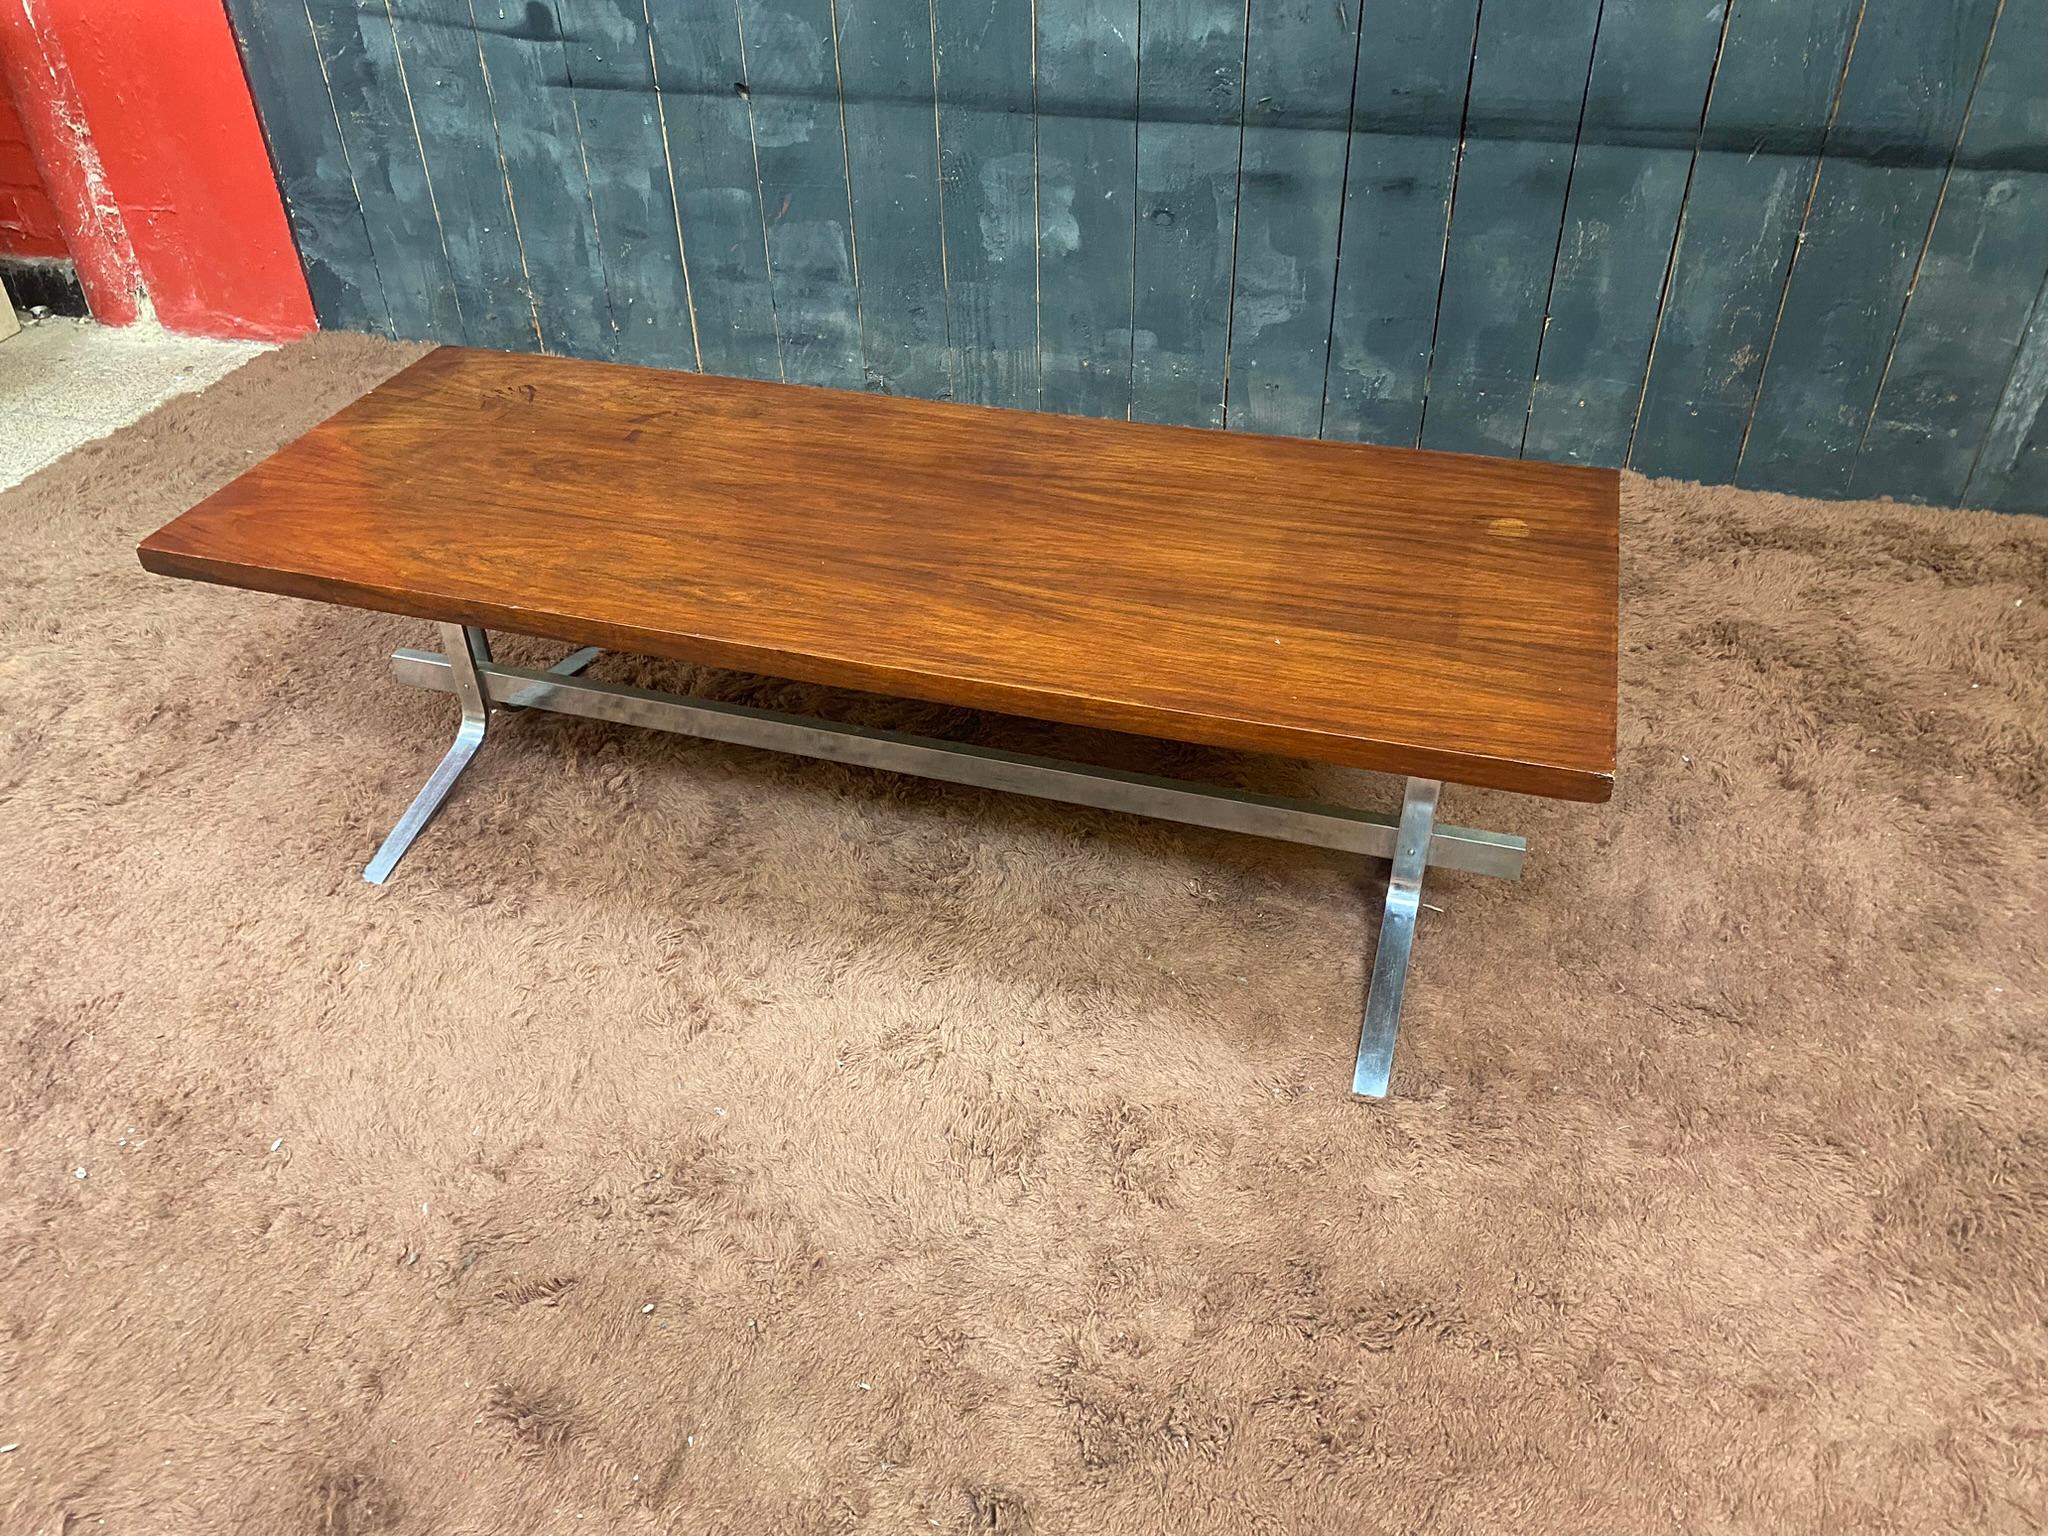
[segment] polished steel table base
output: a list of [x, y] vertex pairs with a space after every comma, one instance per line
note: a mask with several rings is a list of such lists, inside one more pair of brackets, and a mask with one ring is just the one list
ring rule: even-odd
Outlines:
[[498, 665], [483, 630], [443, 624], [443, 653], [402, 649], [392, 656], [395, 675], [409, 685], [453, 693], [463, 710], [455, 742], [365, 870], [365, 879], [382, 884], [437, 810], [487, 735], [493, 712], [535, 709], [650, 728], [730, 743], [1389, 859], [1392, 867], [1352, 1087], [1358, 1096], [1379, 1098], [1387, 1091], [1425, 866], [1519, 879], [1527, 845], [1518, 837], [1435, 823], [1439, 782], [1410, 778], [1400, 818], [1014, 753], [584, 679], [576, 675], [600, 652], [581, 648], [545, 672]]

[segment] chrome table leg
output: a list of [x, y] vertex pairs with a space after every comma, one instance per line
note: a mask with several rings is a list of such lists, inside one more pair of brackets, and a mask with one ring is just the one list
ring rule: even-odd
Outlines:
[[[444, 655], [409, 648], [393, 654], [394, 673], [405, 684], [454, 693], [464, 702], [464, 732], [469, 732], [475, 699], [480, 738], [482, 709], [527, 709], [619, 723], [717, 741], [1330, 849], [1393, 860], [1381, 929], [1370, 980], [1353, 1083], [1354, 1095], [1381, 1099], [1387, 1090], [1426, 866], [1513, 879], [1522, 874], [1526, 845], [1520, 837], [1436, 823], [1440, 782], [1410, 778], [1399, 817], [1109, 769], [575, 677], [596, 653], [579, 649], [545, 672], [492, 662], [487, 650], [455, 645]], [[474, 746], [457, 745], [371, 868], [369, 879], [380, 880], [437, 805]]]
[[462, 711], [456, 738], [441, 761], [364, 870], [367, 883], [385, 884], [407, 850], [439, 809], [485, 738], [491, 709], [477, 668], [491, 662], [488, 639], [483, 629], [443, 623], [439, 626], [456, 696]]
[[1421, 882], [1431, 841], [1441, 782], [1411, 777], [1407, 783], [1397, 834], [1378, 946], [1374, 958], [1352, 1088], [1353, 1095], [1382, 1099], [1387, 1092], [1420, 900]]

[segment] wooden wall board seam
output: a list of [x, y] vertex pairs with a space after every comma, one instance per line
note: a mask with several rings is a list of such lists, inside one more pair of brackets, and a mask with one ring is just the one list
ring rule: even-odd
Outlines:
[[[2030, 428], [2048, 424], [2048, 275], [2044, 275], [1999, 394], [1999, 400], [1974, 455], [1964, 494], [1965, 505], [1975, 494], [1988, 452], [2004, 457], [2005, 463], [1992, 466], [1992, 474], [2002, 477], [2013, 469], [2024, 451]], [[2003, 451], [2008, 440], [2011, 446], [2009, 456]], [[2048, 511], [2048, 503], [2034, 510]]]
[[[325, 58], [320, 49], [308, 1], [302, 7], [314, 58], [318, 66], [330, 116], [335, 125], [337, 143], [356, 204], [355, 214], [364, 231], [365, 245], [369, 245], [368, 220], [363, 211], [360, 183], [345, 139], [342, 135], [340, 115], [334, 101]], [[376, 265], [373, 250], [371, 271], [377, 280], [379, 301], [385, 310], [384, 329], [388, 335], [390, 328], [389, 299], [384, 290], [383, 275]], [[274, 143], [273, 135], [266, 133], [266, 143]], [[249, 67], [244, 47], [245, 70]]]
[[1555, 254], [1596, 50], [1596, 31], [1606, 5], [1585, 6], [1577, 17], [1542, 0], [1496, 0], [1484, 10], [1471, 90], [1473, 120], [1482, 132], [1468, 135], [1439, 318], [1433, 390], [1446, 380], [1452, 385], [1444, 410], [1431, 409], [1424, 422], [1423, 447], [1512, 457], [1521, 445], [1550, 285], [1546, 264]]
[[681, 194], [677, 185], [667, 112], [666, 94], [662, 83], [650, 0], [640, 0], [643, 23], [646, 29], [649, 70], [662, 146], [664, 169], [667, 179], [675, 226], [679, 262], [683, 283], [694, 365], [698, 372], [704, 371], [702, 344], [682, 210]]
[[950, 399], [953, 389], [948, 321], [941, 139], [937, 121], [936, 26], [930, 0], [837, 0], [839, 79], [849, 195], [850, 225], [854, 232], [865, 387], [884, 392]]
[[1459, 186], [1468, 144], [1473, 75], [1476, 71], [1485, 0], [1479, 0], [1474, 13], [1471, 56], [1468, 65], [1458, 136], [1445, 212], [1442, 251], [1438, 271], [1437, 298], [1432, 323], [1429, 357], [1425, 365], [1421, 404], [1412, 446], [1420, 448], [1427, 421], [1429, 405], [1434, 393], [1434, 377], [1445, 287], [1449, 271], [1449, 260]]
[[[314, 0], [299, 0], [326, 95], [351, 166], [362, 165], [355, 187], [368, 238], [370, 259], [378, 277], [393, 335], [408, 340], [449, 339], [444, 323], [451, 310], [455, 337], [466, 335], [466, 322], [421, 134], [403, 78], [403, 61], [388, 9], [379, 0], [370, 16], [381, 13], [391, 69], [387, 75], [371, 46], [375, 26], [360, 14], [351, 33], [322, 34], [322, 21], [332, 30], [334, 19], [325, 5], [316, 17]], [[391, 107], [394, 92], [405, 116], [396, 133], [381, 137], [374, 132], [375, 106]], [[409, 157], [419, 170], [417, 190], [394, 162]], [[430, 238], [415, 228], [431, 224]], [[270, 0], [249, 0], [265, 10]]]
[[[689, 286], [668, 156], [660, 93], [644, 0], [555, 0], [552, 25], [542, 26], [542, 10], [529, 5], [525, 31], [533, 36], [540, 90], [564, 98], [555, 118], [566, 121], [575, 143], [594, 262], [606, 289], [610, 330], [605, 357], [675, 368], [687, 357], [676, 336], [687, 327]], [[693, 332], [687, 363], [696, 364]]]
[[929, 8], [932, 45], [940, 273], [945, 305], [946, 376], [951, 397], [971, 403], [1017, 407], [1035, 406], [1038, 386], [1035, 179], [1031, 66], [1033, 27], [1030, 0], [953, 0]]
[[537, 347], [543, 354], [549, 350], [540, 317], [540, 308], [506, 159], [502, 131], [497, 115], [495, 97], [479, 32], [478, 39], [478, 63], [489, 113], [492, 138], [499, 174], [504, 184], [505, 196], [513, 239], [518, 252], [522, 280], [531, 312]]
[[1735, 471], [1739, 474], [1747, 453], [1758, 404], [1761, 400], [1799, 259], [1805, 243], [1807, 229], [1826, 164], [1828, 147], [1840, 108], [1870, 0], [1859, 0], [1856, 18], [1850, 33], [1813, 170], [1793, 249], [1782, 278], [1779, 301], [1735, 460]]
[[935, 197], [937, 203], [943, 346], [942, 361], [946, 379], [946, 399], [958, 397], [958, 369], [953, 333], [953, 301], [945, 203], [944, 149], [939, 96], [939, 45], [936, 0], [926, 0], [932, 109], [932, 135]]
[[852, 280], [852, 299], [859, 355], [864, 372], [866, 367], [867, 347], [867, 329], [864, 316], [857, 218], [855, 214], [850, 144], [847, 131], [846, 98], [841, 51], [841, 25], [839, 15], [839, 0], [827, 0], [831, 25], [832, 53], [840, 136], [841, 160], [846, 192], [847, 224]]
[[865, 345], [856, 270], [835, 4], [830, 0], [740, 0], [753, 146], [756, 153], [783, 374], [791, 382], [858, 388], [864, 381]]
[[1125, 405], [1125, 420], [1134, 420], [1138, 356], [1139, 272], [1139, 243], [1137, 231], [1145, 217], [1143, 202], [1142, 148], [1144, 61], [1143, 0], [1136, 0], [1136, 23], [1133, 33], [1133, 127], [1132, 148], [1133, 228], [1128, 322], [1128, 366], [1132, 383]]
[[[1345, 224], [1343, 199], [1350, 183], [1351, 162], [1356, 128], [1356, 100], [1368, 0], [1357, 0], [1360, 6], [1359, 22], [1355, 31], [1351, 72], [1351, 87], [1346, 99], [1344, 141], [1344, 152], [1338, 186], [1340, 203], [1332, 261], [1331, 295], [1326, 333], [1334, 337], [1340, 294], [1339, 277], [1342, 272], [1343, 238]], [[1331, 371], [1334, 360], [1334, 345], [1326, 345], [1323, 362], [1322, 383], [1318, 401], [1318, 424], [1315, 437], [1324, 438], [1327, 421]]]
[[1387, 444], [1416, 442], [1444, 272], [1445, 240], [1474, 53], [1479, 0], [1371, 0], [1355, 63], [1340, 231], [1343, 252], [1336, 268], [1321, 425], [1323, 437]]
[[1235, 230], [1239, 208], [1239, 147], [1243, 133], [1243, 60], [1245, 56], [1244, 0], [1155, 0], [1139, 7], [1135, 157], [1135, 237], [1130, 247], [1130, 419], [1221, 426]]
[[1634, 448], [1662, 333], [1693, 185], [1729, 35], [1737, 0], [1723, 0], [1720, 35], [1700, 112], [1698, 126], [1659, 291], [1657, 313], [1631, 419], [1628, 436], [1619, 461], [1624, 467], [1633, 464]]
[[1866, 16], [1778, 331], [1737, 484], [1765, 483], [1800, 494], [1845, 496], [1853, 477], [1859, 441], [1884, 363], [1979, 74], [1997, 0], [1954, 0], [1953, 4], [1873, 7]]
[[1599, 0], [1596, 10], [1570, 163], [1567, 170], [1561, 202], [1559, 225], [1546, 286], [1545, 309], [1538, 335], [1529, 399], [1525, 410], [1517, 457], [1525, 456], [1530, 424], [1536, 405], [1535, 382], [1541, 376], [1544, 347], [1549, 338], [1559, 270], [1571, 205], [1571, 193], [1577, 177], [1594, 74], [1600, 55], [1601, 34], [1606, 17], [1606, 0]]
[[744, 8], [740, 0], [734, 0], [735, 22], [738, 37], [742, 95], [745, 101], [755, 182], [756, 203], [761, 225], [764, 270], [767, 274], [767, 298], [775, 336], [778, 381], [787, 381], [787, 368], [783, 351], [777, 286], [774, 277], [774, 257], [772, 243], [769, 237], [766, 190], [761, 171], [758, 130], [753, 101], [745, 31]]
[[1703, 113], [1729, 10], [1723, 0], [1674, 6], [1653, 0], [1608, 0], [1601, 18], [1564, 211], [1520, 456], [1583, 463], [1616, 463], [1626, 453], [1687, 186], [1695, 170]]
[[[489, 109], [481, 46], [468, 0], [460, 0], [470, 19], [470, 48], [463, 50], [452, 40], [460, 25], [416, 0], [402, 19], [390, 0], [383, 0], [399, 82], [421, 153], [429, 198], [454, 280], [454, 293], [467, 340], [475, 344], [514, 347], [530, 334], [535, 350], [543, 344], [538, 309], [519, 239], [494, 116]], [[407, 62], [408, 34], [415, 49], [427, 49], [435, 129], [431, 134], [422, 119], [421, 94], [413, 85], [413, 67]], [[493, 233], [483, 209], [501, 207], [512, 234], [517, 276], [489, 256], [494, 247], [502, 253], [502, 239], [485, 242]], [[444, 191], [460, 192], [471, 216], [457, 225], [464, 244], [460, 255], [450, 236]], [[492, 135], [489, 145], [468, 142], [478, 136], [468, 111], [481, 96]], [[498, 307], [507, 292], [525, 312], [525, 326]], [[472, 61], [476, 69], [475, 92], [466, 76]], [[467, 281], [474, 305], [461, 299]], [[487, 164], [474, 151], [488, 148]]]
[[1038, 26], [1038, 0], [1030, 0], [1030, 344], [1032, 351], [1032, 410], [1044, 410], [1044, 251], [1038, 240], [1038, 226], [1044, 217], [1044, 211], [1038, 207]]
[[2048, 58], [2048, 0], [2008, 0], [2000, 16], [1923, 261], [1892, 348], [1867, 442], [1857, 458], [1849, 493], [1878, 489], [1907, 499], [1952, 504], [1972, 499], [2003, 478], [1971, 485], [2012, 387], [2024, 388], [2024, 355], [2048, 264], [2048, 176], [2041, 175], [2040, 149], [2048, 140], [2048, 95], [2041, 91], [2041, 61]]
[[[616, 355], [622, 328], [619, 322], [617, 285], [603, 239], [603, 222], [599, 216], [591, 169], [588, 142], [581, 111], [577, 108], [574, 74], [557, 24], [556, 50], [562, 62], [564, 78], [572, 97], [568, 118], [576, 141], [577, 159], [583, 175], [585, 207], [589, 216], [595, 254], [604, 287], [606, 312], [611, 333], [611, 352]], [[562, 0], [556, 0], [558, 12]]]
[[[382, 273], [377, 267], [365, 200], [307, 0], [230, 0], [228, 11], [233, 37], [257, 112], [275, 180], [289, 218], [299, 264], [320, 318], [327, 324], [359, 325], [385, 337], [395, 334]], [[360, 241], [348, 239], [326, 216], [331, 176], [323, 172], [321, 139], [328, 154], [339, 157], [341, 174], [348, 187], [348, 205], [338, 221], [356, 232]], [[327, 112], [294, 112], [293, 73], [303, 74], [308, 61], [319, 83], [312, 93]]]
[[1642, 472], [1721, 483], [1735, 478], [1737, 456], [1754, 410], [1762, 361], [1784, 297], [1784, 275], [1798, 239], [1821, 147], [1819, 127], [1833, 112], [1860, 0], [1737, 0], [1727, 31], [1717, 83], [1681, 221], [1653, 367], [1648, 370], [1630, 462]]
[[1038, 0], [1030, 0], [1030, 25], [1029, 34], [1031, 99], [1033, 314], [1034, 381], [1033, 407], [1042, 410], [1044, 397], [1043, 253], [1042, 247], [1041, 136]]
[[1858, 442], [1857, 459], [1866, 451], [1912, 299], [1919, 285], [1949, 191], [2006, 4], [2006, 0], [1997, 0], [1969, 93], [1915, 259], [1914, 266], [1885, 351], [1885, 358]]
[[[363, 209], [360, 183], [346, 139], [328, 75], [327, 62], [321, 49], [311, 14], [310, 0], [302, 0], [301, 7], [312, 54], [318, 67], [330, 117], [335, 125], [337, 143], [356, 204], [356, 218], [363, 228], [365, 243], [371, 258], [371, 273], [377, 279], [378, 298], [385, 312], [384, 329], [388, 335], [391, 329], [389, 297], [385, 290], [383, 274], [375, 262], [374, 247], [370, 241], [367, 217]], [[267, 133], [266, 142], [274, 142]], [[245, 71], [247, 66], [245, 49]]]
[[[302, 0], [298, 10], [305, 18], [305, 35], [319, 73], [319, 86], [326, 94], [328, 117], [334, 124], [334, 145], [342, 157], [342, 168], [348, 172], [348, 189], [356, 202], [354, 217], [362, 229], [362, 243], [371, 263], [371, 275], [377, 279], [377, 302], [383, 311], [383, 335], [391, 335], [391, 298], [383, 286], [383, 272], [377, 265], [377, 251], [371, 242], [371, 224], [362, 209], [362, 182], [356, 178], [356, 164], [348, 149], [348, 139], [342, 135], [342, 114], [334, 102], [334, 87], [328, 78], [328, 60], [319, 48], [319, 38], [313, 29], [313, 11], [310, 0]], [[299, 262], [306, 267], [305, 241], [297, 220], [293, 218], [293, 233], [299, 245]], [[236, 42], [242, 49], [242, 69], [251, 70], [247, 42], [238, 35]], [[263, 139], [272, 146], [271, 163], [276, 165], [276, 138], [267, 130]], [[258, 119], [262, 120], [262, 100], [257, 99]], [[236, 12], [229, 12], [229, 20], [236, 20]], [[307, 272], [307, 282], [311, 288], [311, 272]]]
[[[406, 104], [411, 131], [420, 159], [423, 183], [438, 235], [441, 254], [453, 274], [454, 258], [448, 243], [446, 222], [441, 211], [432, 167], [407, 74], [404, 46], [398, 34], [397, 20], [390, 0], [382, 0], [386, 26], [389, 32], [398, 83]], [[464, 313], [461, 285], [451, 282], [449, 297], [467, 339], [468, 316]]]
[[1320, 429], [1336, 281], [1335, 261], [1344, 197], [1343, 163], [1351, 144], [1347, 126], [1355, 92], [1357, 48], [1365, 7], [1333, 0], [1328, 4], [1277, 5], [1248, 35], [1240, 199], [1230, 352], [1230, 394], [1226, 425], [1239, 429], [1308, 437]]
[[692, 352], [698, 371], [780, 379], [783, 350], [762, 200], [741, 5], [729, 0], [637, 0], [648, 55], [643, 77], [656, 96], [656, 128], [661, 138], [660, 177], [668, 186], [689, 322]]
[[1244, 132], [1249, 80], [1253, 0], [1245, 0], [1245, 30], [1240, 62], [1238, 101], [1238, 137], [1228, 283], [1225, 302], [1222, 392], [1220, 425], [1226, 428], [1230, 425], [1231, 388], [1233, 370], [1236, 293], [1239, 271], [1238, 255], [1243, 201], [1244, 149]]
[[1036, 15], [1038, 112], [1037, 233], [1040, 286], [1041, 405], [1051, 410], [1096, 417], [1128, 418], [1131, 397], [1130, 292], [1136, 234], [1137, 0], [1037, 0]]

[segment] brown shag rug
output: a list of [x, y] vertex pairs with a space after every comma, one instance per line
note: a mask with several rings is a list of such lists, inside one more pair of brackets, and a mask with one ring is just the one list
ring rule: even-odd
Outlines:
[[[548, 717], [511, 721], [389, 888], [365, 887], [360, 866], [449, 739], [448, 701], [391, 683], [383, 656], [425, 626], [145, 576], [131, 550], [144, 534], [401, 363], [409, 352], [339, 335], [272, 354], [0, 497], [0, 1126], [0, 1528], [9, 1533], [1132, 1532], [2033, 1531], [2048, 1508], [2048, 911], [2048, 522], [1630, 481], [1626, 497], [1622, 771], [1608, 808], [1452, 790], [1446, 815], [1531, 836], [1526, 883], [1432, 876], [1392, 1100], [1360, 1105], [1345, 1092], [1383, 868], [1304, 851]], [[1391, 782], [611, 658], [608, 673], [1386, 806]]]

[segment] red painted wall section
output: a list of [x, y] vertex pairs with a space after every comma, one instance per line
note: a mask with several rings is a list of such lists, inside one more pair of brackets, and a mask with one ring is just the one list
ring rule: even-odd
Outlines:
[[81, 104], [57, 39], [45, 31], [31, 10], [31, 0], [0, 0], [0, 70], [58, 219], [89, 306], [96, 317], [108, 324], [127, 324], [137, 319], [141, 279], [117, 208], [107, 188], [85, 124]]
[[317, 324], [232, 35], [220, 0], [0, 0], [0, 51], [96, 317], [120, 324], [120, 286], [141, 287], [164, 326], [187, 333], [283, 340], [309, 333]]
[[68, 255], [62, 227], [4, 80], [0, 80], [0, 257], [29, 258], [62, 258]]

